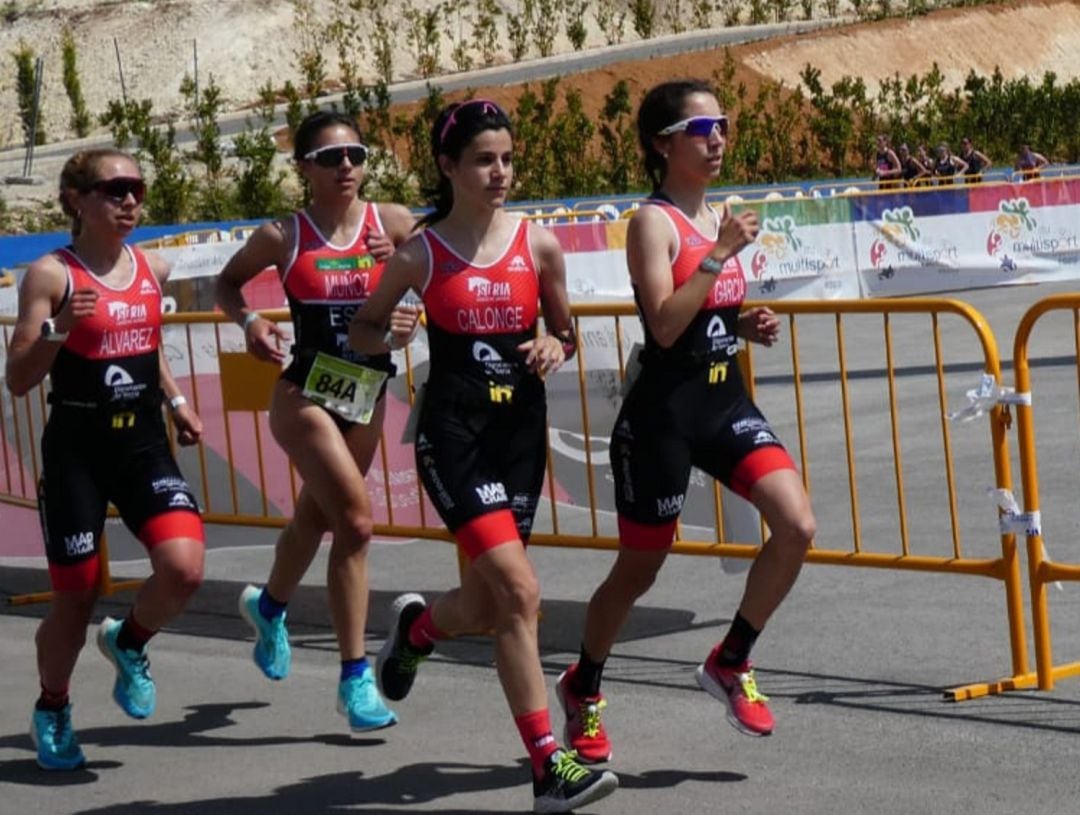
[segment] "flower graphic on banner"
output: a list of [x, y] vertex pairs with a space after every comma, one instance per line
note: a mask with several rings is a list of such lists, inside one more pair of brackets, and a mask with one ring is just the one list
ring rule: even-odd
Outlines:
[[1025, 197], [1001, 201], [986, 242], [987, 255], [994, 256], [1003, 248], [1005, 239], [1017, 240], [1026, 234], [1033, 233], [1037, 226], [1037, 222], [1032, 215], [1030, 202]]
[[911, 207], [905, 206], [893, 209], [887, 209], [882, 212], [882, 220], [881, 233], [894, 242], [911, 242], [918, 241], [921, 233], [915, 224], [915, 218]]
[[762, 229], [757, 241], [761, 249], [755, 252], [751, 261], [751, 270], [755, 279], [760, 279], [768, 267], [770, 260], [779, 261], [784, 260], [790, 252], [798, 252], [804, 243], [796, 234], [796, 224], [792, 216], [783, 216], [778, 218], [764, 219]]

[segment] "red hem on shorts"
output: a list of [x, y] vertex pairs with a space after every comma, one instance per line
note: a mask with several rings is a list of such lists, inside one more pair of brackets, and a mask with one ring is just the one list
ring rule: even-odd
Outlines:
[[463, 551], [470, 561], [503, 544], [521, 540], [512, 512], [508, 509], [502, 509], [473, 518], [454, 530], [454, 534]]
[[761, 478], [770, 473], [781, 470], [798, 470], [785, 448], [778, 446], [766, 446], [754, 450], [739, 462], [731, 476], [731, 490], [746, 500], [750, 500], [750, 494], [753, 487]]
[[653, 525], [640, 523], [619, 514], [618, 519], [620, 546], [627, 549], [645, 551], [655, 551], [669, 548], [673, 542], [677, 523], [677, 519]]
[[95, 552], [91, 557], [74, 564], [49, 564], [48, 569], [53, 589], [57, 591], [82, 591], [95, 588], [99, 585], [101, 573], [100, 555]]
[[201, 543], [205, 542], [204, 528], [201, 517], [196, 513], [189, 510], [174, 510], [159, 514], [149, 519], [139, 531], [138, 538], [147, 548], [151, 549], [163, 542], [175, 539], [192, 539]]

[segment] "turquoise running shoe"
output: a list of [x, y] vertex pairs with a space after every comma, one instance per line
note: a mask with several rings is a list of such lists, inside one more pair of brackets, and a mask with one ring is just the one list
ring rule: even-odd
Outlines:
[[67, 771], [84, 767], [86, 760], [71, 725], [71, 703], [58, 710], [48, 710], [34, 709], [31, 724], [30, 735], [37, 752], [37, 765], [45, 770], [56, 771]]
[[147, 718], [154, 712], [156, 704], [156, 688], [149, 670], [149, 661], [145, 652], [123, 649], [117, 645], [117, 638], [123, 622], [106, 616], [100, 625], [97, 635], [97, 644], [102, 653], [115, 667], [117, 675], [113, 690], [113, 698], [125, 713], [132, 718], [141, 719]]
[[339, 683], [337, 699], [337, 712], [348, 719], [351, 730], [355, 732], [363, 732], [388, 727], [397, 723], [397, 715], [388, 708], [379, 694], [372, 669], [368, 666], [360, 676], [347, 679]]
[[253, 660], [266, 677], [273, 680], [282, 680], [288, 675], [291, 665], [291, 651], [285, 621], [287, 612], [283, 612], [281, 616], [273, 620], [266, 619], [259, 610], [259, 599], [263, 590], [253, 585], [247, 585], [238, 599], [239, 614], [245, 619], [255, 632], [255, 643], [253, 651]]

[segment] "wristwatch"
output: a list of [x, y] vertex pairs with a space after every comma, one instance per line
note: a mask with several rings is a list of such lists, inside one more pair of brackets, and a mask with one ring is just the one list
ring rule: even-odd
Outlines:
[[716, 260], [710, 256], [707, 256], [701, 260], [698, 268], [703, 271], [714, 276], [718, 275], [723, 271], [724, 263]]
[[52, 342], [64, 342], [68, 336], [68, 332], [59, 332], [54, 319], [50, 318], [43, 322], [41, 330], [41, 337], [46, 340]]

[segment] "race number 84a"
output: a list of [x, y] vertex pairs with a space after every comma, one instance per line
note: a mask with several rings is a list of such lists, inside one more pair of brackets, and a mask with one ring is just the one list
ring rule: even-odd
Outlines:
[[316, 356], [305, 382], [303, 393], [310, 400], [340, 415], [349, 421], [365, 424], [370, 422], [382, 385], [388, 373], [345, 361], [320, 352]]

